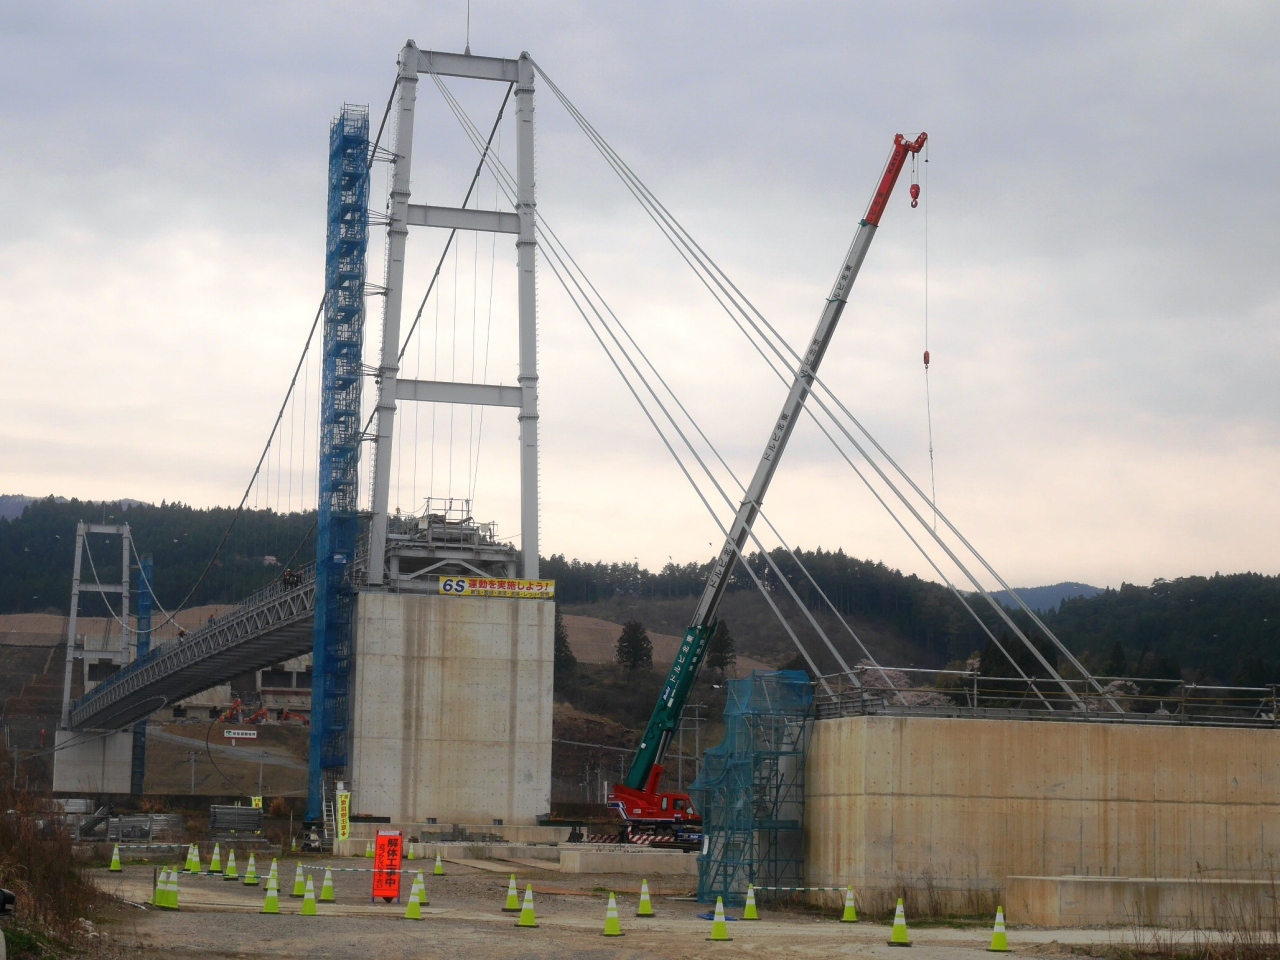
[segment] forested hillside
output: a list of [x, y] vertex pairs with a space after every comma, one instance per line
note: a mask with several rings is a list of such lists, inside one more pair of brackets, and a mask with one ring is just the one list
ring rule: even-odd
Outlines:
[[[1149, 586], [1124, 585], [1093, 596], [1067, 599], [1041, 617], [1094, 673], [1185, 677], [1219, 682], [1280, 683], [1280, 577], [1244, 573], [1157, 581]], [[69, 595], [76, 521], [129, 521], [140, 551], [154, 555], [156, 592], [165, 607], [177, 603], [197, 580], [235, 512], [226, 508], [200, 510], [181, 504], [105, 504], [47, 499], [31, 503], [17, 519], [0, 519], [0, 613], [65, 610]], [[831, 637], [839, 639], [848, 660], [861, 658], [852, 640], [833, 615], [823, 613], [822, 590], [877, 658], [888, 664], [940, 667], [984, 650], [988, 639], [960, 602], [945, 586], [837, 551], [816, 550], [799, 553], [818, 587], [803, 579], [791, 557], [779, 550], [773, 558]], [[656, 573], [632, 564], [588, 563], [556, 555], [543, 560], [542, 576], [557, 580], [557, 596], [564, 609], [621, 622], [635, 618], [662, 632], [680, 634], [709, 572], [710, 564], [668, 565]], [[246, 511], [238, 520], [218, 560], [190, 603], [234, 602], [278, 576], [284, 564], [312, 560], [314, 514]], [[774, 664], [794, 657], [794, 646], [745, 571], [737, 568], [723, 610], [743, 652]], [[763, 557], [751, 556], [750, 565], [807, 646], [821, 646]], [[105, 582], [119, 577], [119, 548], [100, 545], [94, 555], [98, 578]], [[984, 602], [971, 604], [997, 634], [1007, 629]], [[1029, 617], [1009, 614], [1030, 632]], [[988, 654], [983, 663], [998, 669]]]

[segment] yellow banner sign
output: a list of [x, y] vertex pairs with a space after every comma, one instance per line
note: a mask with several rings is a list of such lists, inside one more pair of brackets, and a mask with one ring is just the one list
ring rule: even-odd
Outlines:
[[263, 806], [263, 796], [251, 796], [251, 807], [261, 809]]
[[340, 842], [350, 838], [350, 793], [346, 791], [339, 791], [336, 795], [336, 826], [337, 838]]
[[491, 597], [529, 599], [555, 599], [555, 580], [538, 580], [462, 577], [440, 577], [436, 585], [438, 594], [451, 596]]

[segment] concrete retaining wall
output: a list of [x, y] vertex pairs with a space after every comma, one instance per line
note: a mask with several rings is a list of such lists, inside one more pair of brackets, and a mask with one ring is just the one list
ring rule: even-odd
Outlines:
[[362, 592], [357, 601], [355, 674], [353, 682], [351, 772], [352, 813], [391, 817], [392, 822], [447, 822], [529, 824], [549, 812], [554, 639], [554, 605], [548, 601], [432, 596]]
[[1272, 880], [1213, 880], [1141, 878], [1007, 877], [1005, 896], [1006, 918], [1010, 923], [1052, 927], [1082, 927], [1119, 923], [1127, 927], [1146, 926], [1171, 926], [1179, 928], [1277, 929], [1277, 883]]
[[808, 753], [806, 775], [806, 878], [811, 885], [856, 884], [869, 894], [911, 888], [995, 896], [1010, 875], [1264, 879], [1273, 875], [1280, 832], [1280, 733], [1271, 730], [1141, 726], [1117, 724], [918, 718], [854, 717], [814, 722]]

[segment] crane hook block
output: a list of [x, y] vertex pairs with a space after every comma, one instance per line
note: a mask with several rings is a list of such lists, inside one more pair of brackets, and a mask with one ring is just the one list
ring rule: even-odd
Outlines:
[[920, 194], [920, 185], [917, 183], [912, 183], [910, 186], [911, 208], [917, 208]]
[[924, 365], [926, 369], [929, 367], [930, 359], [930, 354], [928, 350], [924, 350], [923, 359]]

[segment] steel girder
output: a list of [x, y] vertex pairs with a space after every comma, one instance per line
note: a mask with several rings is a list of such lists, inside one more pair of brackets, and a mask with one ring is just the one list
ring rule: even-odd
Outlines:
[[315, 592], [315, 579], [308, 579], [293, 588], [271, 587], [192, 635], [160, 645], [75, 702], [71, 712], [72, 729], [118, 730], [164, 707], [250, 671], [268, 667], [311, 651]]

